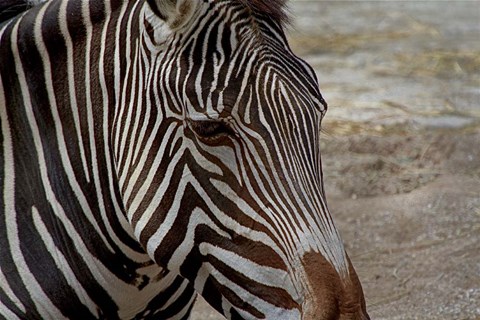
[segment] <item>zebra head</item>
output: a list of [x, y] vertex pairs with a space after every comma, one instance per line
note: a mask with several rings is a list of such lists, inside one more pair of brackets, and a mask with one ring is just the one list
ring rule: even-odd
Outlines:
[[321, 119], [326, 111], [326, 104], [321, 96], [313, 70], [290, 50], [281, 25], [285, 18], [283, 1], [237, 0], [168, 0], [149, 0], [145, 9], [145, 46], [149, 49], [144, 77], [149, 105], [145, 108], [152, 136], [145, 135], [145, 141], [138, 141], [131, 151], [143, 160], [125, 170], [119, 180], [128, 217], [136, 236], [152, 258], [161, 266], [186, 278], [218, 310], [229, 318], [330, 319], [368, 319], [361, 286], [329, 213], [323, 188], [319, 141]]

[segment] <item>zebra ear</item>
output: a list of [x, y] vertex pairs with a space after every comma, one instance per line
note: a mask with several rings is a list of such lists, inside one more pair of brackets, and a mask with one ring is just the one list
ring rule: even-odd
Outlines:
[[171, 29], [176, 29], [180, 27], [186, 23], [191, 17], [194, 11], [196, 6], [200, 1], [196, 0], [147, 0], [153, 12], [161, 19], [165, 21], [169, 25]]

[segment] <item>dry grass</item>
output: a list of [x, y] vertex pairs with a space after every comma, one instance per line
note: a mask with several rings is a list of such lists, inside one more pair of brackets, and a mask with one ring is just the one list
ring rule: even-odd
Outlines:
[[415, 55], [407, 54], [397, 54], [396, 58], [398, 62], [407, 67], [403, 70], [403, 74], [408, 77], [415, 76], [442, 78], [448, 78], [464, 76], [472, 76], [476, 81], [480, 81], [480, 52], [469, 52], [461, 51], [457, 52], [451, 51], [434, 51], [432, 52], [423, 52]]
[[374, 45], [387, 41], [393, 41], [408, 37], [410, 35], [405, 32], [388, 32], [384, 33], [378, 33], [373, 36], [369, 34], [328, 34], [324, 35], [314, 34], [310, 34], [306, 35], [298, 34], [290, 39], [290, 44], [296, 53], [303, 56], [307, 55], [333, 53], [339, 55], [352, 53], [364, 47], [368, 47]]

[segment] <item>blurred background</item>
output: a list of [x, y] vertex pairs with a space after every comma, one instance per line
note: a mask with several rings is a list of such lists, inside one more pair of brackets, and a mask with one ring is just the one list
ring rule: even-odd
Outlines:
[[[369, 312], [373, 319], [480, 319], [480, 1], [431, 1], [290, 1], [290, 10], [294, 19], [288, 33], [293, 50], [312, 65], [317, 73], [322, 93], [329, 104], [329, 109], [323, 123], [322, 153], [326, 188], [329, 206], [364, 287]], [[203, 300], [198, 301], [192, 319], [223, 319], [207, 306]]]

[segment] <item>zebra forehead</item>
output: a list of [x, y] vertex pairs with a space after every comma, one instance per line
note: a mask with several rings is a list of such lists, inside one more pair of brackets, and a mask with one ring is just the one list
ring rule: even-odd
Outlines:
[[240, 0], [243, 4], [250, 8], [254, 13], [266, 15], [270, 17], [280, 23], [284, 24], [289, 22], [289, 18], [287, 12], [286, 0]]

